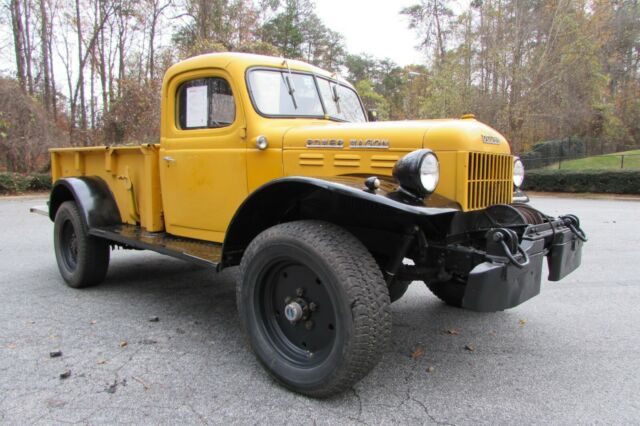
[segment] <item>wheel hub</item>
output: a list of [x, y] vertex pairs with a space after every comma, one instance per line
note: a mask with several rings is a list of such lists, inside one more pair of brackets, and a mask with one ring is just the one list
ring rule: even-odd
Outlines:
[[284, 312], [286, 319], [290, 321], [291, 323], [295, 323], [300, 320], [303, 316], [304, 312], [302, 306], [297, 302], [291, 302], [285, 306]]
[[[311, 312], [316, 310], [316, 304], [307, 300], [302, 297], [287, 297], [284, 301], [285, 305], [283, 313], [285, 317], [290, 323], [290, 324], [295, 326], [299, 321], [307, 321], [311, 315]], [[297, 293], [301, 295], [301, 292]]]

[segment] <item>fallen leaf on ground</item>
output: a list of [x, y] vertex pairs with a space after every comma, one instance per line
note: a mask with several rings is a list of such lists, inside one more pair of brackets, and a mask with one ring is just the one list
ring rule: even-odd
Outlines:
[[90, 323], [92, 325], [94, 325], [98, 322], [95, 320], [91, 320]]
[[519, 320], [519, 325], [522, 326], [524, 326], [526, 324], [526, 320], [522, 319]]
[[119, 344], [120, 347], [123, 348], [128, 346], [128, 342], [126, 341], [121, 341]]
[[423, 357], [425, 353], [425, 349], [423, 346], [419, 345], [415, 347], [415, 349], [410, 353], [411, 358], [416, 359]]
[[151, 387], [145, 382], [141, 379], [137, 377], [133, 376], [132, 377], [132, 378], [141, 384], [142, 384], [144, 389], [147, 390]]
[[149, 322], [159, 322], [159, 317], [157, 316], [153, 316], [149, 318]]
[[458, 335], [460, 334], [458, 330], [454, 329], [447, 329], [446, 332], [447, 334], [452, 335]]
[[11, 344], [7, 344], [6, 347], [9, 349], [16, 349], [17, 345], [13, 343], [9, 343]]
[[107, 393], [111, 393], [111, 394], [115, 393], [118, 385], [118, 383], [117, 381], [113, 381], [115, 382], [113, 383], [106, 388], [105, 390]]
[[64, 407], [67, 403], [66, 401], [54, 399], [48, 399], [50, 400], [46, 400], [46, 403], [47, 407], [52, 408], [60, 408]]
[[434, 367], [432, 366], [431, 366], [427, 368], [426, 371], [426, 372], [431, 373], [434, 371]]
[[465, 345], [464, 349], [471, 352], [475, 351], [475, 347], [472, 345]]
[[59, 351], [54, 351], [49, 353], [50, 358], [62, 357], [60, 356], [62, 356], [62, 351], [57, 350]]
[[119, 385], [124, 386], [126, 386], [126, 379], [124, 379], [120, 382], [119, 382], [116, 380], [105, 389], [105, 392], [110, 393], [112, 394], [116, 392], [117, 388]]
[[106, 364], [107, 362], [107, 360], [101, 359], [97, 361], [96, 364], [101, 365]]
[[71, 375], [71, 370], [65, 370], [64, 372], [59, 375], [60, 379], [66, 379], [70, 377]]

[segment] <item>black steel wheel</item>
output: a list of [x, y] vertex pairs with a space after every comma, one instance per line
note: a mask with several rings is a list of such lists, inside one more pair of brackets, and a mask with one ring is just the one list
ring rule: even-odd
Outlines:
[[335, 327], [337, 320], [333, 298], [317, 273], [298, 261], [286, 257], [279, 261], [275, 261], [265, 273], [263, 285], [258, 296], [254, 300], [254, 309], [258, 310], [266, 332], [269, 336], [272, 344], [280, 356], [288, 358], [291, 362], [301, 365], [316, 365], [322, 363], [329, 355], [336, 339]]
[[465, 290], [466, 283], [461, 279], [455, 277], [450, 280], [442, 282], [426, 283], [427, 286], [432, 293], [441, 300], [448, 305], [461, 308]]
[[404, 280], [394, 279], [389, 288], [390, 301], [392, 303], [398, 300], [403, 297], [412, 281]]
[[68, 201], [61, 204], [56, 214], [54, 224], [54, 246], [57, 263], [62, 277], [69, 286], [75, 288], [81, 288], [97, 284], [103, 281], [107, 272], [110, 254], [110, 249], [107, 241], [90, 236], [87, 232], [77, 207], [73, 201]]
[[343, 229], [328, 223], [313, 221], [302, 221], [277, 225], [261, 233], [248, 247], [241, 262], [242, 280], [237, 289], [237, 303], [241, 319], [257, 358], [276, 379], [292, 390], [314, 397], [325, 397], [346, 390], [367, 374], [377, 363], [385, 350], [390, 334], [391, 323], [388, 291], [377, 264], [365, 247], [352, 235]]

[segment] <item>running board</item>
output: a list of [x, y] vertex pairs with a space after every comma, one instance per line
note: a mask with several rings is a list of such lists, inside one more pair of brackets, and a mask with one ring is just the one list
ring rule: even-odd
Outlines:
[[212, 267], [217, 269], [220, 263], [222, 254], [222, 244], [175, 236], [162, 232], [155, 233], [146, 231], [138, 226], [128, 225], [117, 225], [112, 227], [94, 228], [90, 229], [89, 233], [94, 236], [112, 241], [120, 244], [138, 249], [150, 250], [179, 259], [189, 261], [203, 266]]

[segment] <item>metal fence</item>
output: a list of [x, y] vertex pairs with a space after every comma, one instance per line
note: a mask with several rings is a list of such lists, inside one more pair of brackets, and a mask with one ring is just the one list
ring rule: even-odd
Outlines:
[[640, 154], [636, 153], [632, 154], [611, 154], [588, 157], [552, 157], [530, 158], [523, 158], [524, 167], [529, 170], [536, 169], [576, 170], [596, 169], [597, 170], [640, 170]]

